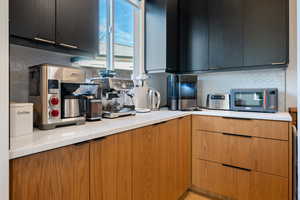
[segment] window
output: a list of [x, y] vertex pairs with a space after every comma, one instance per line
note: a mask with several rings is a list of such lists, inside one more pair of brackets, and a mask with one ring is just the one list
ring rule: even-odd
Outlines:
[[[134, 61], [134, 49], [136, 46], [134, 41], [134, 37], [135, 21], [134, 12], [137, 12], [137, 8], [130, 3], [126, 0], [100, 0], [99, 21], [99, 55], [98, 60], [101, 60], [100, 64], [102, 67], [106, 67], [109, 65], [108, 56], [113, 56], [114, 60], [114, 65], [115, 69], [133, 69]], [[113, 33], [111, 34], [114, 42], [113, 55], [109, 55], [109, 33], [108, 29], [109, 23], [108, 19], [112, 16], [113, 20]], [[109, 15], [110, 6], [113, 7], [112, 11], [112, 15]]]

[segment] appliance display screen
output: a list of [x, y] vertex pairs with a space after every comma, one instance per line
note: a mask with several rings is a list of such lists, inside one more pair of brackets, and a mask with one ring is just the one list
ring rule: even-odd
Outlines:
[[197, 94], [196, 85], [193, 83], [182, 83], [181, 86], [181, 97], [185, 99], [195, 99]]
[[264, 100], [263, 96], [264, 96], [263, 92], [239, 92], [235, 93], [235, 106], [246, 107], [262, 107], [264, 102]]

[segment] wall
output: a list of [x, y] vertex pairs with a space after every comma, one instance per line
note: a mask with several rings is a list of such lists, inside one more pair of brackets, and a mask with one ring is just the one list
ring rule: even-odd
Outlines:
[[206, 105], [206, 98], [207, 94], [220, 93], [229, 93], [231, 88], [278, 88], [279, 92], [279, 110], [284, 112], [286, 103], [285, 98], [285, 94], [286, 90], [285, 87], [285, 83], [286, 71], [281, 69], [276, 69], [272, 70], [239, 71], [233, 72], [225, 72], [211, 73], [203, 74], [198, 76], [198, 85], [199, 90], [198, 99], [198, 104], [204, 106]]
[[[29, 67], [32, 66], [44, 63], [56, 64], [61, 65], [71, 66], [70, 59], [72, 55], [58, 53], [37, 49], [15, 45], [10, 45], [10, 100], [16, 102], [28, 102], [29, 89]], [[118, 71], [118, 76], [129, 78], [131, 73], [127, 71]], [[87, 71], [92, 73], [97, 76], [99, 70], [95, 69], [84, 69]]]
[[0, 119], [0, 200], [9, 200], [9, 166], [8, 153], [9, 145], [8, 147], [9, 139], [9, 133], [8, 129], [9, 123], [8, 118], [8, 99], [9, 95], [8, 91], [9, 85], [8, 86], [9, 70], [9, 58], [8, 60], [9, 55], [8, 44], [9, 39], [8, 34], [8, 10], [9, 12], [8, 4], [8, 0], [1, 0], [0, 3], [0, 63], [0, 112], [1, 112]]

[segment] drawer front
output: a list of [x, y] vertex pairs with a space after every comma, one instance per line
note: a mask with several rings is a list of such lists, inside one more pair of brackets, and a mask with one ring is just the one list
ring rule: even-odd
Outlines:
[[193, 168], [192, 166], [193, 177], [192, 179], [193, 187], [199, 188], [202, 190], [210, 192], [227, 197], [235, 199], [248, 200], [250, 195], [250, 178], [251, 172], [224, 166], [221, 164], [216, 163], [197, 159], [193, 159]]
[[194, 131], [193, 136], [192, 145], [193, 153], [193, 157], [195, 158], [227, 164], [242, 168], [253, 169], [253, 154], [251, 150], [253, 139], [250, 137], [242, 137], [234, 135], [223, 134], [214, 132], [202, 131]]
[[277, 139], [284, 140], [288, 140], [288, 136], [289, 124], [288, 122], [273, 121], [259, 120], [244, 119], [228, 118], [208, 116], [199, 116], [193, 115], [193, 130], [199, 130], [212, 131], [228, 133], [242, 135], [254, 136], [259, 137]]
[[195, 131], [193, 132], [192, 141], [192, 154], [194, 158], [212, 161], [218, 162], [222, 162], [223, 152], [224, 147], [223, 143], [224, 143], [222, 134], [217, 133], [213, 132], [203, 131]]
[[236, 135], [224, 134], [215, 132], [201, 131], [193, 131], [192, 148], [193, 158], [217, 162], [243, 168], [280, 176], [284, 177], [288, 177], [288, 141], [276, 140], [252, 137], [247, 137]]
[[253, 144], [253, 149], [255, 161], [255, 171], [263, 172], [280, 176], [287, 177], [288, 177], [288, 168], [289, 152], [288, 148], [289, 146], [288, 141], [272, 140], [269, 139], [255, 138]]
[[288, 179], [282, 177], [265, 174], [257, 172], [253, 172], [251, 176], [251, 199], [260, 200], [268, 200], [266, 199], [275, 200], [288, 200]]
[[288, 179], [283, 177], [266, 174], [258, 172], [242, 170], [216, 163], [197, 159], [193, 159], [192, 170], [193, 174], [192, 181], [193, 187], [209, 192], [224, 196], [225, 197], [229, 197], [230, 199], [243, 200], [288, 200]]

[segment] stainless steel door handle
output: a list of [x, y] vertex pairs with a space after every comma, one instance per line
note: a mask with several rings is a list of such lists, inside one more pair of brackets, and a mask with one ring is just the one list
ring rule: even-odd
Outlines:
[[58, 44], [61, 45], [61, 46], [74, 49], [78, 49], [78, 47], [76, 46], [63, 43]]
[[47, 43], [51, 44], [55, 44], [55, 41], [53, 41], [41, 38], [37, 37], [35, 37], [34, 40]]

